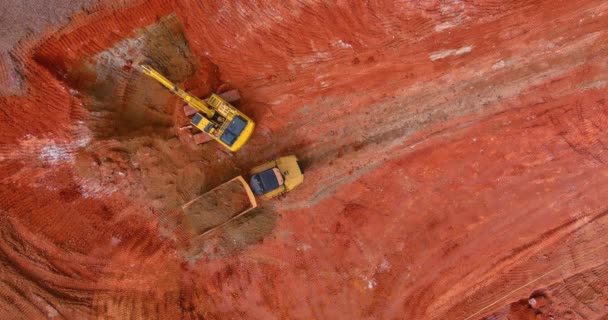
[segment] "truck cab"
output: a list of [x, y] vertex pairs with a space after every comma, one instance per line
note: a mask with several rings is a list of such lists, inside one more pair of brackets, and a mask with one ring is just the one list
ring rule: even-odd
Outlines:
[[303, 182], [303, 176], [301, 167], [296, 156], [292, 155], [283, 157], [268, 162], [262, 165], [256, 167], [251, 170], [251, 176], [249, 184], [252, 190], [255, 194], [267, 199], [280, 195], [291, 190]]

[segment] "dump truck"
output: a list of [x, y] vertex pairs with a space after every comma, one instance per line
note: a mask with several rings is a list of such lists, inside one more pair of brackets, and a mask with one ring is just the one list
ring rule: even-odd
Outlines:
[[272, 198], [292, 190], [304, 181], [301, 167], [296, 156], [290, 155], [273, 160], [251, 169], [251, 176], [249, 185], [241, 175], [228, 181], [192, 200], [182, 206], [193, 237], [200, 239], [257, 207], [256, 195], [266, 199]]
[[255, 125], [254, 121], [241, 112], [217, 94], [213, 94], [205, 100], [200, 99], [196, 96], [192, 95], [180, 88], [157, 71], [148, 64], [138, 64], [144, 74], [156, 80], [161, 84], [179, 97], [191, 107], [196, 110], [191, 119], [191, 124], [199, 130], [205, 133], [225, 147], [234, 152], [241, 148], [249, 139], [254, 129]]

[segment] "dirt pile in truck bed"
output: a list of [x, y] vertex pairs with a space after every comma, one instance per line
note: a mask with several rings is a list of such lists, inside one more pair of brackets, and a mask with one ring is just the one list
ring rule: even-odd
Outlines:
[[[9, 52], [15, 67], [1, 62], [0, 135], [0, 313], [15, 318], [264, 319], [605, 319], [608, 293], [607, 265], [608, 127], [607, 85], [608, 3], [598, 0], [446, 1], [178, 1], [73, 2], [56, 10], [32, 10], [33, 15], [16, 15], [6, 30], [17, 29], [42, 15], [50, 16], [32, 32], [18, 30], [0, 53]], [[304, 183], [281, 199], [268, 201], [200, 244], [197, 255], [183, 254], [191, 238], [180, 205], [261, 163], [293, 152], [307, 165]], [[179, 136], [181, 104], [164, 89], [132, 68], [139, 54], [152, 55], [158, 69], [197, 95], [238, 87], [242, 97], [239, 108], [258, 123], [252, 138], [238, 153], [230, 156], [213, 143], [195, 147]], [[85, 5], [89, 10], [67, 17], [77, 5]], [[20, 69], [16, 83], [7, 75]]]
[[195, 235], [200, 235], [214, 228], [235, 217], [240, 213], [252, 208], [253, 204], [249, 200], [246, 190], [240, 180], [231, 180], [209, 191], [185, 204], [183, 208], [190, 227]]

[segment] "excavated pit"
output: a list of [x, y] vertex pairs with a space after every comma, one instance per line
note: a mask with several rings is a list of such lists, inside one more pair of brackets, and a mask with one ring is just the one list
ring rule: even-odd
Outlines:
[[[52, 1], [9, 4], [0, 19], [0, 121], [0, 314], [11, 319], [445, 319], [605, 319], [607, 315], [608, 155], [608, 63], [608, 3], [598, 0], [562, 1], [540, 0], [502, 1], [232, 1]], [[180, 208], [184, 203], [263, 162], [293, 152], [306, 164], [305, 182], [284, 197], [261, 202], [261, 207], [223, 227], [220, 233], [194, 244], [187, 216]], [[132, 67], [141, 55], [155, 60], [153, 66], [200, 97], [236, 87], [242, 95], [238, 107], [258, 123], [251, 140], [232, 157], [213, 143], [195, 146], [177, 128], [185, 123], [178, 100]]]
[[[76, 151], [75, 167], [80, 175], [106, 188], [114, 188], [133, 198], [148, 202], [152, 208], [161, 211], [173, 210], [205, 189], [206, 177], [200, 165], [202, 155], [178, 140], [176, 126], [181, 104], [171, 97], [171, 93], [136, 69], [137, 62], [150, 61], [176, 83], [181, 83], [196, 73], [197, 64], [187, 44], [180, 21], [175, 15], [170, 15], [147, 27], [133, 31], [132, 36], [92, 56], [51, 63], [55, 59], [39, 53], [35, 58], [71, 87], [70, 93], [75, 96], [87, 111], [82, 121], [90, 132], [90, 141]], [[210, 73], [214, 70], [204, 70]]]
[[[206, 59], [194, 57], [185, 37], [182, 23], [174, 13], [161, 18], [154, 24], [133, 31], [131, 36], [92, 56], [77, 57], [72, 60], [57, 61], [58, 52], [54, 51], [51, 57], [39, 52], [34, 58], [70, 87], [70, 92], [86, 110], [80, 123], [89, 136], [74, 152], [74, 166], [77, 174], [95, 188], [117, 192], [145, 204], [154, 211], [162, 222], [163, 233], [171, 235], [174, 231], [192, 228], [194, 215], [197, 223], [192, 238], [201, 233], [201, 228], [208, 228], [229, 219], [228, 214], [238, 212], [238, 208], [230, 206], [230, 201], [237, 201], [243, 193], [238, 190], [228, 190], [214, 199], [225, 205], [214, 212], [200, 208], [184, 212], [185, 217], [177, 212], [181, 206], [235, 175], [241, 173], [232, 160], [213, 142], [206, 144], [204, 153], [190, 138], [182, 133], [180, 128], [190, 123], [182, 111], [183, 103], [153, 79], [146, 76], [138, 68], [137, 63], [148, 63], [177, 84], [184, 85], [192, 92], [205, 92], [219, 86], [218, 68]], [[234, 231], [242, 235], [244, 246], [234, 246], [235, 237], [225, 234], [234, 244], [227, 246], [219, 245], [219, 250], [228, 253], [260, 240], [271, 231], [276, 215], [267, 210], [258, 209], [251, 214], [268, 216], [257, 225], [251, 226], [256, 230], [267, 230], [263, 235], [238, 228]], [[176, 246], [183, 246], [187, 252], [197, 252], [189, 236]], [[227, 206], [231, 208], [231, 212], [225, 213], [220, 209]], [[204, 246], [204, 240], [196, 241], [196, 247]], [[239, 225], [237, 221], [231, 228]]]

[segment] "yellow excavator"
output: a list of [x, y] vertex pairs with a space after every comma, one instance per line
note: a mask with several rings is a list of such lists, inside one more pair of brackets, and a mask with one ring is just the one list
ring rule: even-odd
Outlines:
[[191, 119], [191, 124], [217, 141], [225, 147], [234, 152], [241, 148], [247, 141], [250, 137], [255, 126], [254, 121], [245, 115], [221, 97], [213, 93], [206, 101], [204, 101], [190, 94], [177, 86], [149, 65], [145, 64], [139, 64], [144, 74], [145, 74], [156, 80], [187, 103], [191, 107], [197, 111]]

